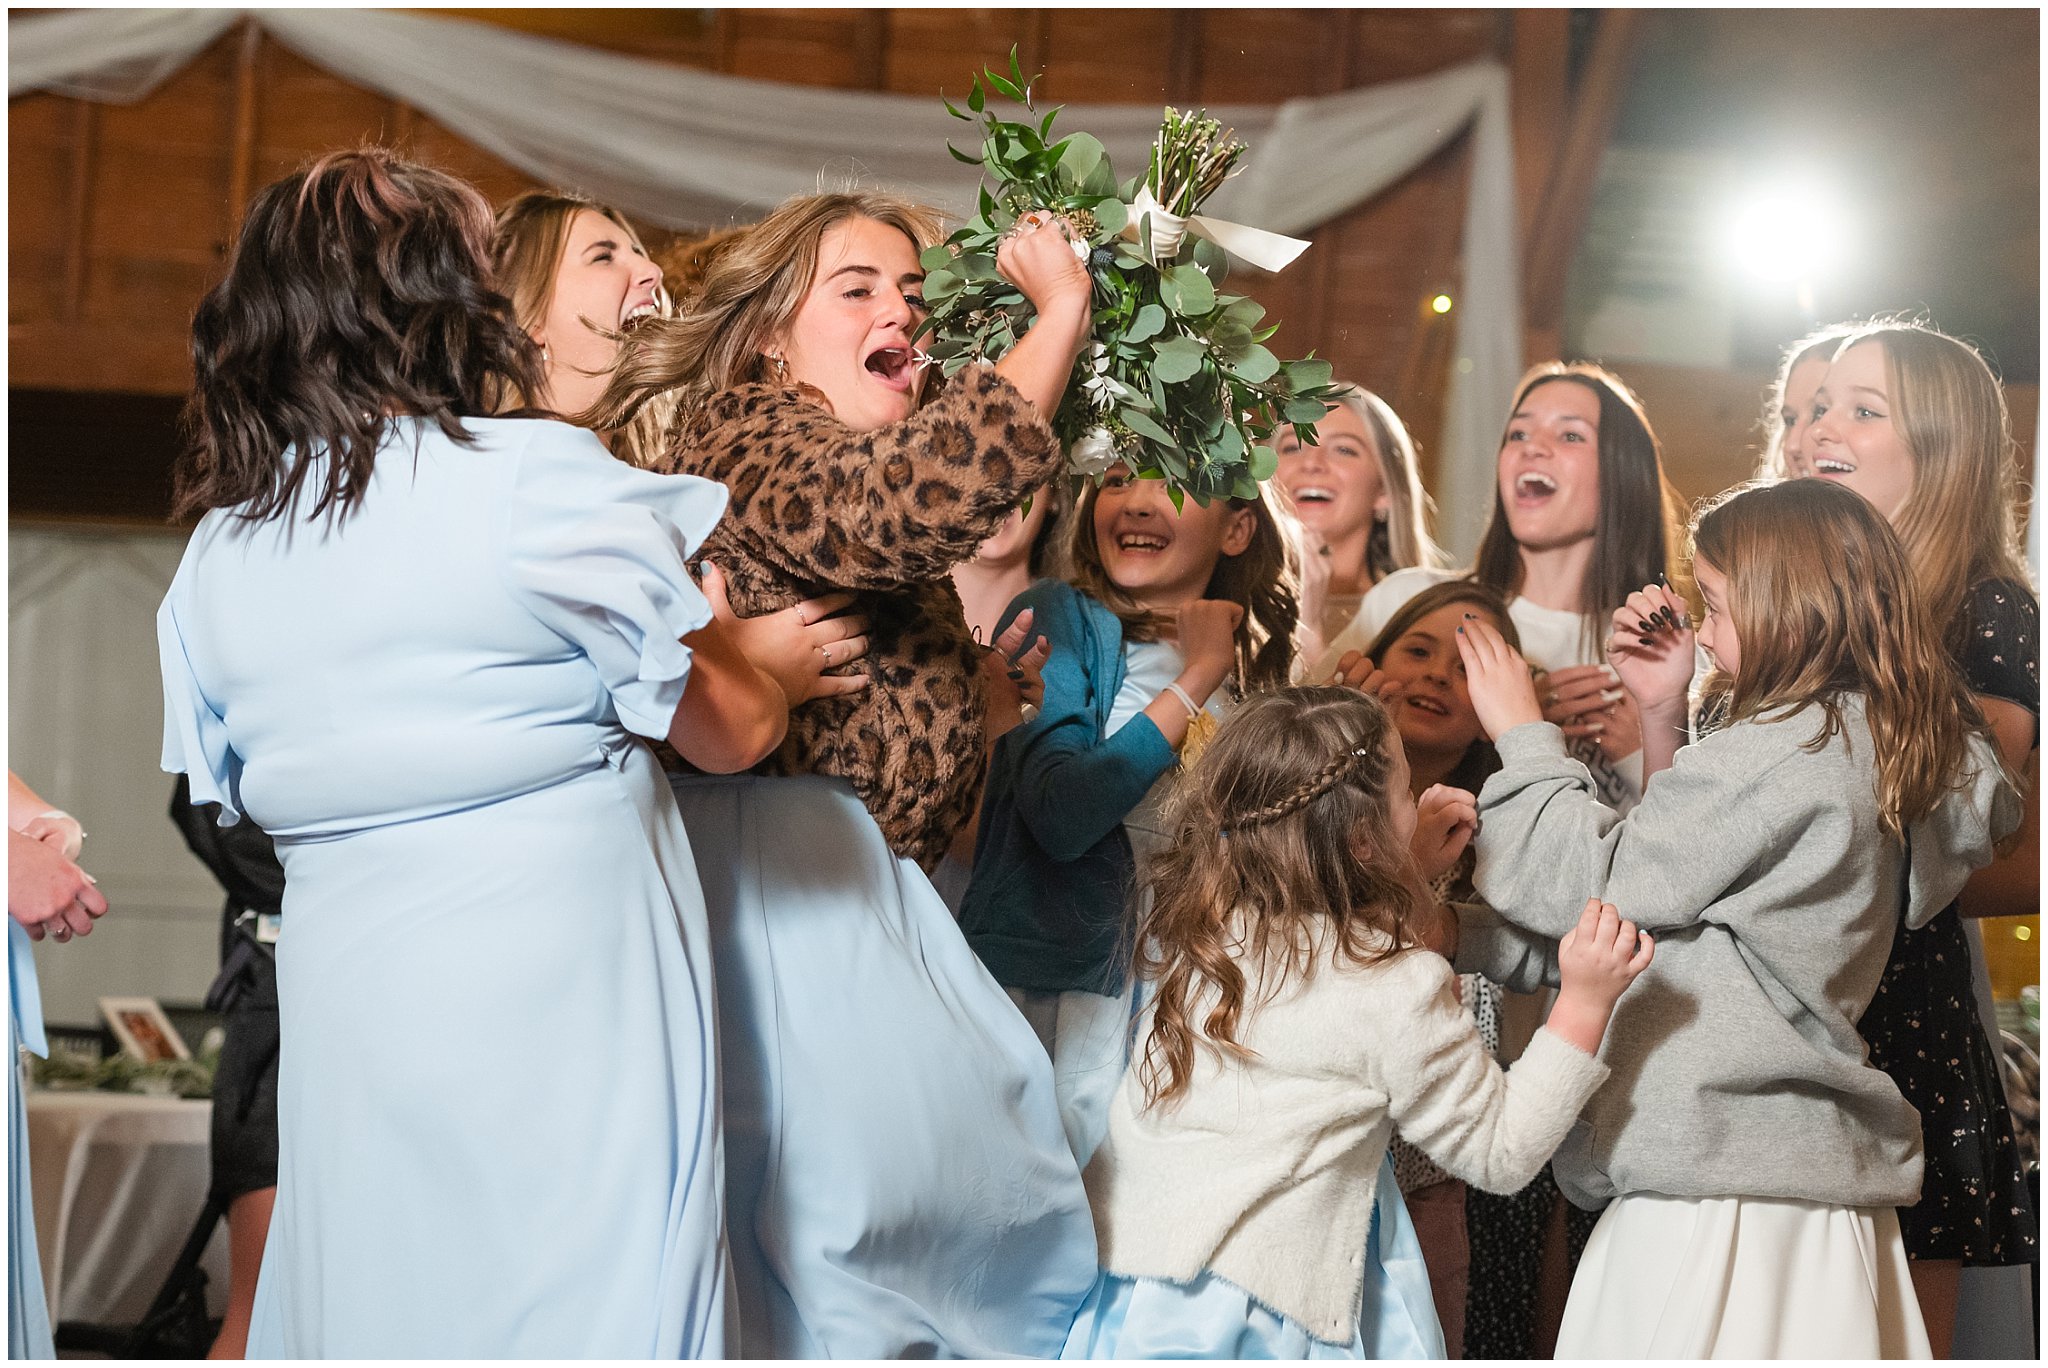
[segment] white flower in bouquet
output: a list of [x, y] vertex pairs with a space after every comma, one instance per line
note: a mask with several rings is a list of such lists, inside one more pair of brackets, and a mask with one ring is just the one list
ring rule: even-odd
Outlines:
[[1122, 458], [1113, 437], [1105, 427], [1098, 426], [1088, 429], [1067, 448], [1067, 457], [1070, 468], [1076, 472], [1097, 480]]

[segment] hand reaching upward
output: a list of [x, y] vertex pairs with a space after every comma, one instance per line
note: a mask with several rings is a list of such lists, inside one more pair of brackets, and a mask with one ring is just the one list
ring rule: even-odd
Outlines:
[[1477, 615], [1469, 614], [1458, 630], [1458, 649], [1466, 670], [1468, 690], [1474, 711], [1489, 739], [1496, 740], [1515, 727], [1544, 720], [1527, 662], [1502, 636], [1498, 630]]

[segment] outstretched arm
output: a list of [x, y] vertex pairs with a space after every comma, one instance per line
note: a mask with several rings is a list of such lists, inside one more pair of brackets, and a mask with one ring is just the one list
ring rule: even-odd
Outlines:
[[1504, 762], [1480, 793], [1481, 840], [1474, 880], [1481, 895], [1505, 920], [1560, 939], [1573, 928], [1584, 898], [1596, 897], [1625, 907], [1644, 930], [1664, 931], [1697, 922], [1709, 903], [1776, 845], [1799, 815], [1794, 811], [1759, 812], [1755, 795], [1768, 789], [1779, 755], [1754, 772], [1733, 773], [1699, 746], [1685, 748], [1625, 819], [1601, 804], [1586, 768], [1567, 754], [1560, 730], [1541, 720], [1524, 661], [1487, 623], [1472, 620], [1458, 635], [1473, 706]]

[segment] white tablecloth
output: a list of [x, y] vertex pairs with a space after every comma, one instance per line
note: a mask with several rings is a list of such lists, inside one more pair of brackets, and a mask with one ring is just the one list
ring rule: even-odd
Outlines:
[[[145, 1314], [202, 1211], [209, 1183], [210, 1101], [103, 1092], [37, 1090], [26, 1095], [35, 1225], [52, 1323], [70, 1321], [132, 1326]], [[208, 1303], [214, 1315], [224, 1308], [228, 1274], [226, 1224], [218, 1225], [202, 1265], [209, 1276]]]

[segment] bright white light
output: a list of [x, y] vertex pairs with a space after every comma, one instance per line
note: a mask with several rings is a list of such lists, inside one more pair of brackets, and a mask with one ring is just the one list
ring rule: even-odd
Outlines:
[[1746, 198], [1728, 220], [1724, 243], [1732, 263], [1747, 275], [1768, 284], [1807, 284], [1839, 274], [1851, 245], [1847, 217], [1838, 202], [1824, 190], [1805, 180], [1790, 180], [1756, 191]]

